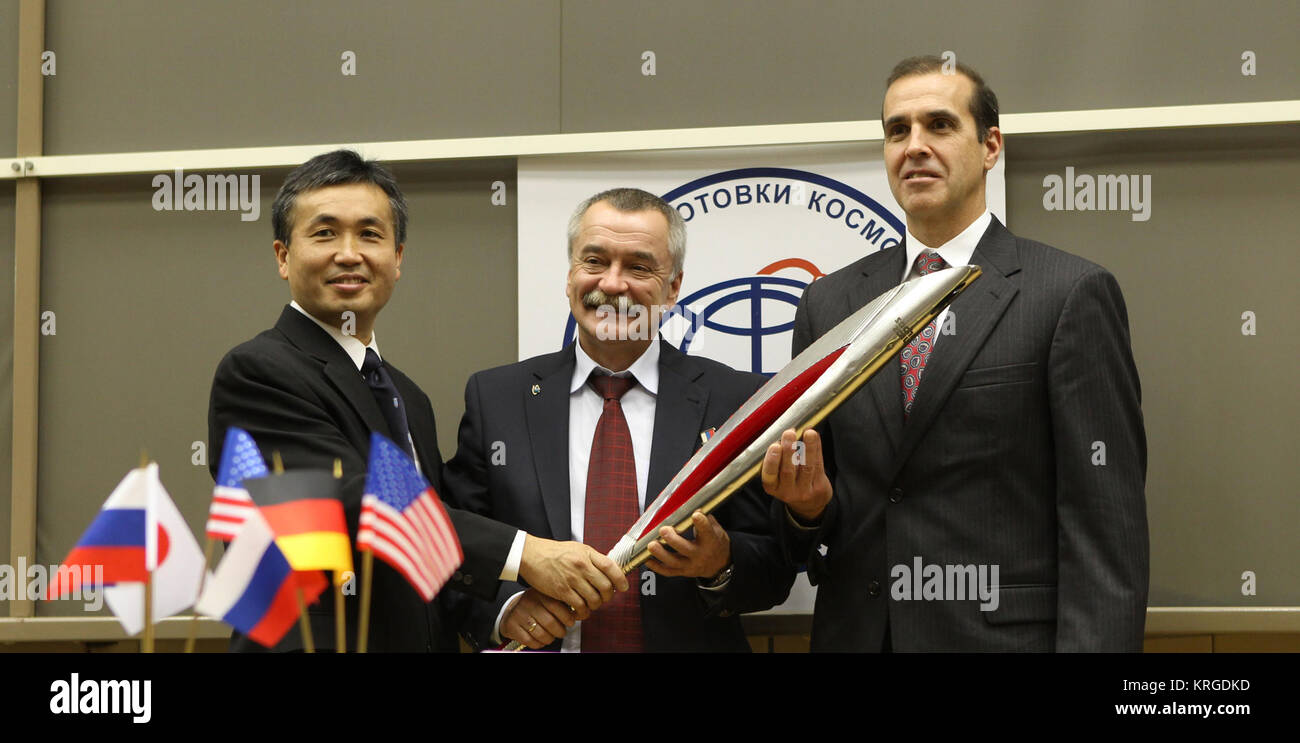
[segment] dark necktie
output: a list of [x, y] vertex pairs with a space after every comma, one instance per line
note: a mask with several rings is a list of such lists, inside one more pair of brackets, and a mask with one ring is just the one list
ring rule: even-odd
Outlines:
[[414, 460], [414, 455], [411, 447], [408, 424], [403, 401], [386, 367], [372, 348], [367, 348], [361, 372], [388, 424], [389, 432], [394, 442]]
[[[603, 411], [597, 425], [589, 460], [584, 511], [584, 542], [601, 553], [607, 553], [639, 517], [637, 477], [630, 431], [619, 400], [637, 382], [631, 377], [615, 377], [594, 372], [588, 382], [604, 400]], [[627, 577], [632, 587], [605, 604], [582, 624], [581, 648], [582, 652], [641, 652], [644, 646], [639, 599], [640, 593], [637, 571]]]
[[[901, 389], [905, 419], [909, 416], [929, 357], [931, 353], [938, 330], [938, 316], [905, 346], [900, 355]], [[920, 276], [924, 276], [934, 271], [941, 270], [949, 266], [937, 252], [923, 251], [917, 258], [914, 264], [914, 271]]]

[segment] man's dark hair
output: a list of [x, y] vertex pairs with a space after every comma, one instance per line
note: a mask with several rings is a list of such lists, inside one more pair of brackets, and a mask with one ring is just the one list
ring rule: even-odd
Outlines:
[[396, 232], [396, 245], [405, 243], [408, 213], [406, 201], [391, 172], [376, 160], [364, 160], [356, 151], [341, 149], [314, 157], [290, 172], [277, 194], [272, 207], [272, 226], [275, 239], [289, 246], [292, 229], [292, 214], [297, 196], [301, 193], [331, 186], [359, 183], [370, 183], [382, 189], [388, 197]]
[[[974, 89], [969, 102], [969, 110], [976, 124], [977, 141], [984, 142], [991, 127], [999, 127], [999, 109], [997, 97], [977, 71], [958, 60], [955, 65], [956, 70], [972, 81]], [[886, 91], [895, 82], [901, 78], [914, 75], [927, 74], [944, 71], [948, 62], [937, 55], [925, 55], [906, 58], [897, 64], [886, 81]]]

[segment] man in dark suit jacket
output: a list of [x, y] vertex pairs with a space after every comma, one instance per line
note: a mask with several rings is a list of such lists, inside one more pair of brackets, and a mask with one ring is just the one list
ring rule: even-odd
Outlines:
[[[945, 75], [943, 59], [905, 59], [891, 76], [884, 104], [885, 162], [892, 190], [907, 215], [907, 243], [872, 254], [809, 286], [796, 313], [793, 351], [797, 353], [860, 307], [934, 262], [931, 250], [950, 264], [979, 264], [984, 274], [947, 309], [926, 341], [906, 352], [916, 385], [909, 401], [900, 366], [888, 366], [806, 438], [810, 461], [825, 455], [825, 470], [789, 466], [793, 432], [769, 451], [764, 485], [788, 505], [772, 513], [793, 559], [805, 563], [818, 591], [813, 630], [814, 650], [959, 650], [1117, 651], [1141, 650], [1148, 583], [1148, 542], [1144, 493], [1146, 455], [1138, 375], [1132, 358], [1125, 305], [1117, 282], [1103, 267], [1008, 232], [985, 208], [984, 179], [1002, 151], [995, 96], [967, 66]], [[916, 591], [940, 570], [947, 586]]]
[[[460, 506], [553, 539], [592, 537], [590, 510], [596, 497], [587, 486], [597, 419], [603, 414], [600, 396], [587, 383], [590, 375], [627, 372], [635, 382], [620, 400], [636, 459], [640, 508], [648, 506], [702, 443], [701, 433], [720, 426], [765, 380], [759, 375], [743, 373], [707, 359], [685, 355], [657, 337], [658, 312], [676, 303], [685, 248], [685, 228], [678, 213], [656, 196], [636, 189], [616, 189], [595, 195], [578, 207], [570, 224], [570, 271], [567, 289], [579, 330], [578, 341], [561, 351], [475, 374], [469, 381], [456, 455], [446, 467], [447, 493]], [[629, 593], [639, 600], [640, 646], [624, 648], [648, 651], [749, 651], [737, 614], [769, 608], [787, 597], [794, 571], [783, 557], [768, 520], [768, 499], [753, 486], [737, 494], [710, 516], [696, 515], [692, 540], [661, 530], [675, 554], [656, 544], [647, 570]], [[479, 645], [515, 638], [537, 649], [563, 638], [562, 649], [579, 650], [591, 644], [566, 607], [534, 599], [520, 585], [504, 581], [493, 602], [477, 602], [471, 624]], [[641, 314], [614, 310], [619, 305], [650, 309]], [[636, 512], [621, 527], [631, 527]]]
[[[430, 400], [408, 377], [381, 359], [373, 331], [377, 315], [389, 299], [399, 275], [406, 228], [406, 202], [391, 175], [379, 163], [363, 161], [354, 151], [336, 151], [313, 158], [288, 176], [273, 205], [274, 245], [280, 276], [289, 282], [293, 303], [284, 309], [275, 327], [230, 351], [218, 366], [211, 391], [209, 429], [214, 477], [227, 428], [237, 425], [251, 433], [265, 457], [279, 451], [286, 468], [331, 469], [336, 458], [343, 466], [342, 498], [351, 536], [355, 538], [372, 431], [378, 431], [407, 447], [434, 488], [441, 491], [441, 461]], [[610, 560], [579, 544], [560, 545], [477, 515], [449, 509], [466, 558], [449, 585], [467, 592], [491, 598], [501, 578], [523, 573], [544, 590], [574, 602], [600, 602], [622, 578]], [[398, 572], [376, 559], [368, 646], [375, 651], [456, 650], [455, 627], [445, 627], [436, 604], [426, 604]], [[378, 364], [400, 396], [399, 417], [387, 417], [361, 370], [368, 363]], [[334, 647], [334, 601], [324, 600], [309, 609], [314, 641], [322, 648]], [[346, 602], [349, 647], [354, 643], [358, 605], [355, 593]], [[299, 650], [302, 640], [295, 627], [275, 650]], [[260, 650], [258, 645], [235, 632], [232, 650]]]

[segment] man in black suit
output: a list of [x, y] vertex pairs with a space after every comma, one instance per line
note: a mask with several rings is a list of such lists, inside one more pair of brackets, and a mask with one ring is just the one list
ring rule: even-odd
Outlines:
[[1010, 233], [985, 208], [985, 177], [1003, 150], [995, 96], [976, 72], [963, 65], [951, 72], [938, 57], [917, 57], [900, 62], [889, 79], [882, 112], [885, 163], [892, 192], [907, 215], [906, 243], [865, 257], [808, 287], [796, 313], [793, 352], [799, 352], [851, 313], [903, 280], [946, 265], [979, 264], [984, 274], [900, 354], [904, 361], [883, 371], [805, 438], [809, 467], [792, 467], [793, 431], [770, 449], [764, 468], [764, 486], [780, 500], [772, 512], [792, 559], [805, 563], [818, 591], [813, 630], [814, 650], [947, 650], [1128, 651], [1141, 650], [1148, 584], [1148, 541], [1144, 492], [1146, 453], [1138, 377], [1131, 351], [1125, 306], [1117, 281], [1101, 266]]
[[[448, 463], [445, 476], [449, 497], [462, 507], [554, 539], [580, 539], [606, 552], [702, 444], [702, 433], [719, 426], [765, 381], [761, 376], [739, 372], [711, 360], [685, 355], [657, 336], [660, 314], [676, 304], [685, 254], [685, 226], [677, 212], [660, 198], [638, 189], [613, 189], [584, 200], [570, 220], [568, 241], [570, 266], [566, 287], [579, 338], [564, 350], [475, 374], [468, 382], [456, 456]], [[566, 651], [749, 651], [737, 614], [771, 607], [786, 597], [794, 577], [768, 524], [768, 499], [752, 487], [735, 495], [712, 515], [695, 514], [692, 539], [665, 528], [660, 533], [672, 551], [655, 542], [649, 563], [631, 589], [594, 614], [580, 616], [520, 585], [504, 581], [493, 601], [477, 602], [471, 624], [479, 645], [512, 638], [536, 649], [555, 643]], [[621, 452], [621, 469], [605, 465], [614, 450]]]
[[[391, 174], [382, 166], [344, 149], [315, 157], [289, 174], [273, 205], [274, 249], [280, 277], [288, 281], [292, 298], [274, 327], [233, 349], [220, 361], [212, 386], [209, 415], [210, 466], [215, 477], [227, 428], [237, 425], [251, 433], [265, 457], [279, 451], [286, 468], [330, 469], [337, 458], [343, 465], [342, 498], [351, 536], [355, 539], [372, 431], [383, 433], [408, 450], [435, 489], [441, 491], [441, 461], [431, 403], [417, 385], [380, 357], [373, 328], [399, 277], [407, 223], [407, 205]], [[582, 545], [541, 539], [477, 515], [449, 509], [466, 558], [450, 584], [455, 589], [487, 597], [495, 595], [498, 581], [521, 576], [547, 593], [578, 607], [597, 606], [627, 584], [612, 561]], [[398, 572], [376, 559], [368, 646], [375, 651], [456, 650], [455, 627], [445, 627], [436, 603], [427, 605]], [[333, 648], [334, 602], [324, 600], [309, 609], [314, 641], [323, 648]], [[358, 605], [354, 594], [347, 601], [349, 644], [354, 642]], [[275, 650], [299, 650], [302, 639], [295, 627]], [[235, 632], [231, 649], [256, 651], [261, 647]]]

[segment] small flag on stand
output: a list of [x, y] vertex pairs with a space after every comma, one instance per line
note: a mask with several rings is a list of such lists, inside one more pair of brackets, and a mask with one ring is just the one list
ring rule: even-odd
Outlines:
[[243, 479], [265, 477], [269, 472], [253, 438], [246, 431], [232, 426], [227, 432], [215, 485], [206, 528], [207, 537], [228, 542], [234, 539], [248, 514], [256, 508], [248, 492], [242, 485]]
[[[63, 562], [66, 566], [102, 565], [105, 599], [129, 636], [139, 633], [145, 626], [143, 604], [145, 583], [152, 572], [152, 623], [187, 609], [194, 604], [204, 568], [203, 556], [190, 530], [159, 479], [157, 463], [151, 463], [128, 473], [106, 500], [100, 512]], [[77, 589], [81, 570], [70, 570], [71, 579], [49, 587], [47, 598], [54, 599]]]
[[269, 647], [276, 645], [300, 616], [295, 592], [301, 587], [304, 603], [312, 604], [328, 585], [324, 575], [318, 570], [295, 572], [276, 545], [272, 529], [256, 508], [247, 514], [243, 527], [228, 548], [215, 574], [209, 579], [196, 608], [198, 613], [220, 619], [262, 645]]
[[244, 485], [274, 534], [276, 544], [294, 570], [333, 570], [338, 581], [342, 573], [352, 570], [352, 552], [340, 495], [340, 481], [327, 471], [298, 470], [244, 481]]
[[421, 475], [408, 455], [387, 438], [372, 432], [368, 469], [357, 538], [358, 549], [372, 551], [405, 577], [425, 601], [430, 601], [463, 560], [462, 550], [448, 516], [435, 491]]

